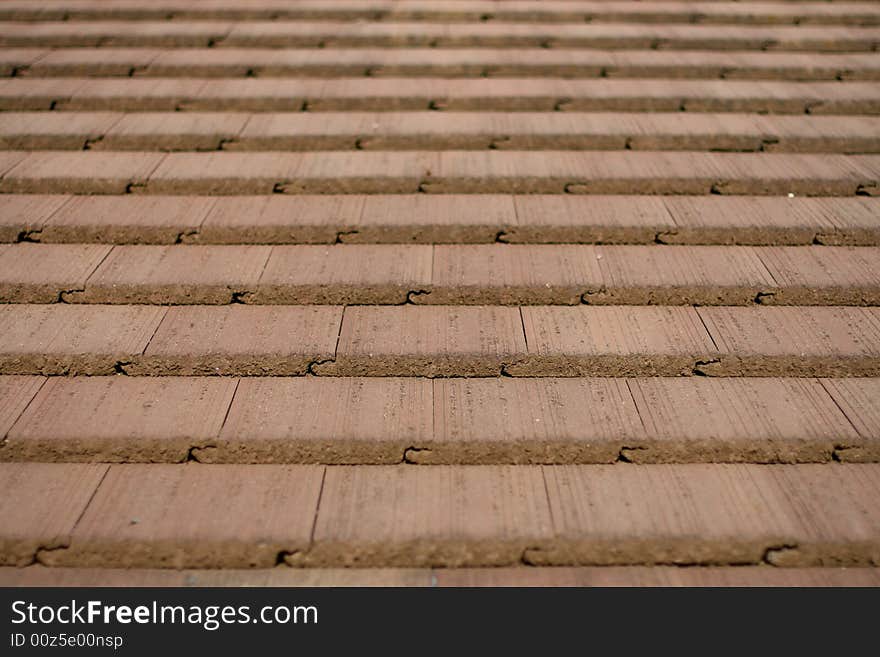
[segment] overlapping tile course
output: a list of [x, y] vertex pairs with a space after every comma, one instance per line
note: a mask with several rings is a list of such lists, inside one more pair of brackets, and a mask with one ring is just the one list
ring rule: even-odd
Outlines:
[[870, 3], [385, 0], [322, 2], [4, 0], [0, 5], [0, 578], [4, 584], [195, 585], [876, 585], [880, 554], [880, 208], [877, 198], [880, 175], [880, 11]]
[[115, 21], [111, 20], [40, 22], [0, 22], [0, 45], [8, 47], [255, 47], [314, 47], [323, 48], [377, 46], [388, 48], [403, 47], [518, 47], [698, 50], [702, 49], [837, 52], [874, 51], [880, 41], [880, 30], [876, 27], [846, 26], [777, 26], [618, 24], [527, 24], [480, 22], [467, 23], [399, 22], [352, 22], [289, 20], [228, 22], [206, 19], [197, 21], [182, 20], [166, 21]]
[[86, 196], [0, 194], [0, 236], [3, 242], [146, 244], [200, 243], [204, 244], [415, 243], [530, 243], [819, 245], [880, 245], [880, 230], [875, 219], [879, 202], [867, 197], [799, 198], [698, 196], [689, 197], [537, 195], [514, 196], [494, 195], [323, 195], [222, 197], [142, 195]]
[[264, 304], [483, 305], [549, 304], [630, 305], [877, 305], [880, 295], [880, 248], [811, 246], [800, 247], [593, 245], [435, 245], [348, 244], [320, 245], [181, 245], [159, 246], [88, 244], [42, 244], [24, 243], [0, 245], [0, 300], [7, 302], [48, 303], [220, 305], [234, 303]]
[[[880, 424], [867, 402], [876, 392], [879, 379], [659, 378], [455, 378], [430, 380], [413, 377], [240, 378], [234, 377], [91, 377], [87, 378], [0, 376], [4, 439], [0, 459], [7, 461], [52, 461], [254, 463], [396, 464], [743, 462], [872, 462], [880, 458]], [[57, 417], [67, 417], [66, 425], [58, 427]], [[715, 421], [704, 422], [707, 412]]]
[[326, 80], [292, 79], [269, 79], [155, 78], [151, 79], [85, 78], [34, 79], [14, 77], [0, 80], [0, 109], [20, 111], [131, 111], [148, 112], [195, 111], [278, 112], [303, 111], [465, 111], [696, 112], [744, 112], [786, 114], [877, 115], [880, 111], [880, 93], [872, 82], [789, 82], [785, 81], [625, 79], [572, 80], [545, 77], [490, 79], [402, 78], [373, 78], [369, 76]]
[[627, 151], [598, 152], [485, 150], [481, 151], [327, 152], [207, 152], [179, 153], [52, 151], [20, 152], [0, 172], [0, 193], [34, 193], [115, 194], [132, 193], [235, 195], [280, 193], [303, 194], [365, 193], [370, 194], [434, 193], [617, 194], [683, 194], [847, 196], [876, 194], [880, 177], [880, 155], [826, 155], [820, 154]]
[[76, 112], [73, 118], [64, 113], [10, 112], [0, 114], [0, 146], [22, 150], [197, 151], [231, 150], [256, 151], [384, 150], [677, 150], [688, 151], [877, 153], [880, 149], [880, 118], [866, 117], [723, 115], [666, 113], [643, 114], [560, 112], [549, 116], [545, 113], [447, 112], [435, 115], [423, 112], [331, 113], [146, 113]]
[[[852, 566], [876, 564], [879, 555], [877, 506], [878, 465], [758, 466], [754, 465], [560, 466], [491, 466], [377, 467], [244, 465], [145, 465], [1, 464], [5, 489], [52, 487], [32, 513], [6, 512], [4, 563], [11, 565], [47, 564], [51, 566], [268, 568], [280, 563], [296, 566], [497, 566], [513, 565], [766, 564], [782, 566]], [[753, 512], [747, 516], [739, 511], [744, 505]], [[215, 513], [221, 499], [224, 513]]]
[[446, 49], [442, 51], [416, 48], [389, 50], [378, 48], [338, 49], [294, 49], [229, 48], [217, 49], [99, 48], [55, 49], [11, 48], [4, 51], [0, 70], [26, 77], [74, 76], [79, 77], [272, 77], [293, 76], [330, 78], [363, 76], [380, 77], [521, 77], [553, 75], [575, 78], [609, 77], [642, 78], [758, 79], [803, 81], [820, 80], [876, 80], [880, 74], [876, 58], [868, 53], [796, 53], [733, 51], [562, 50], [541, 48], [501, 49]]
[[264, 0], [242, 3], [237, 0], [216, 0], [194, 4], [176, 0], [155, 2], [145, 6], [131, 0], [119, 0], [111, 4], [94, 0], [51, 0], [37, 4], [20, 0], [11, 0], [2, 6], [2, 18], [18, 20], [76, 20], [106, 18], [133, 19], [204, 18], [259, 19], [291, 18], [360, 19], [380, 20], [399, 19], [453, 22], [469, 22], [479, 20], [497, 20], [507, 22], [553, 21], [570, 22], [627, 22], [754, 24], [877, 24], [880, 20], [874, 7], [858, 0], [831, 4], [775, 2], [741, 5], [712, 2], [668, 2], [639, 5], [630, 2], [560, 1], [517, 1], [501, 3], [480, 0], [433, 2], [428, 3], [412, 0], [339, 1], [331, 3], [309, 0], [291, 5], [281, 0]]

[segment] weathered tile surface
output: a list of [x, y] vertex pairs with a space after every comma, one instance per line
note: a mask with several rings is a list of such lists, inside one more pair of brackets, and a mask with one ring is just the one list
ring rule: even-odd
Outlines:
[[214, 204], [214, 200], [207, 197], [172, 197], [128, 195], [108, 196], [75, 196], [60, 209], [47, 219], [39, 234], [40, 242], [108, 243], [121, 244], [133, 243], [156, 244], [170, 244], [184, 241], [197, 232], [201, 223]]
[[24, 566], [48, 561], [52, 552], [69, 546], [74, 528], [106, 473], [108, 466], [97, 464], [81, 464], [71, 465], [36, 463], [0, 463], [0, 564], [7, 566]]
[[70, 564], [107, 567], [271, 567], [288, 554], [307, 548], [321, 487], [323, 468], [316, 466], [257, 466], [225, 465], [195, 467], [154, 464], [143, 465], [112, 466], [73, 532], [70, 549], [48, 556], [45, 562], [54, 565]]
[[70, 295], [70, 301], [89, 303], [189, 304], [229, 304], [254, 291], [272, 249], [268, 246], [198, 245], [148, 246], [117, 246], [91, 276], [83, 292]]
[[168, 313], [143, 355], [126, 370], [135, 375], [301, 375], [307, 373], [315, 363], [332, 360], [335, 352], [343, 308], [328, 306], [248, 306], [235, 304], [223, 307], [194, 306], [169, 308]]
[[253, 294], [250, 300], [254, 303], [320, 304], [403, 304], [432, 285], [432, 247], [427, 245], [350, 245], [314, 246], [274, 246], [256, 287], [252, 286]]
[[4, 247], [0, 251], [0, 303], [52, 303], [63, 299], [68, 295], [84, 289], [86, 281], [109, 255], [112, 247], [105, 245], [43, 245], [23, 243]]
[[398, 375], [423, 376], [497, 376], [507, 364], [526, 355], [526, 346], [519, 312], [516, 308], [433, 306], [419, 307], [407, 305], [394, 307], [348, 307], [345, 311], [335, 361], [314, 367], [316, 373], [377, 376]]
[[508, 368], [510, 374], [527, 376], [656, 375], [672, 375], [689, 374], [698, 363], [715, 358], [717, 350], [695, 310], [684, 307], [633, 307], [625, 306], [595, 307], [585, 306], [566, 308], [555, 306], [521, 308], [529, 356]]
[[528, 544], [552, 536], [553, 524], [540, 469], [531, 467], [495, 466], [458, 468], [450, 466], [423, 468], [387, 466], [372, 468], [329, 468], [326, 475], [312, 548], [302, 559], [308, 565], [336, 564], [350, 566], [500, 565], [517, 562]]
[[198, 460], [214, 462], [301, 462], [362, 464], [379, 463], [398, 463], [407, 458], [408, 449], [431, 442], [433, 430], [432, 386], [428, 380], [415, 378], [282, 378], [242, 379], [215, 448], [198, 450]]
[[101, 306], [9, 304], [0, 306], [0, 334], [4, 335], [0, 347], [0, 367], [5, 374], [90, 375], [113, 374], [142, 354], [165, 316], [167, 308], [155, 306]]
[[69, 378], [53, 377], [46, 383], [9, 433], [0, 453], [5, 459], [52, 461], [112, 462], [116, 461], [179, 462], [198, 457], [198, 452], [216, 441], [238, 382], [236, 378], [211, 378], [199, 379], [180, 377], [162, 379], [127, 377], [95, 377]]

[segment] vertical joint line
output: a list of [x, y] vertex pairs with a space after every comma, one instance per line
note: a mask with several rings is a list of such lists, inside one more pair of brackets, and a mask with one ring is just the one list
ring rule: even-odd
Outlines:
[[701, 314], [696, 306], [692, 306], [700, 321], [703, 327], [710, 339], [717, 352], [720, 354], [721, 352], [715, 340], [713, 335]]
[[139, 355], [143, 356], [163, 324], [166, 320], [169, 309], [167, 306], [163, 308], [164, 311], [160, 320], [157, 324], [156, 327], [142, 350]]
[[637, 401], [632, 390], [630, 383], [630, 376], [623, 379], [632, 400], [641, 424], [646, 435], [646, 437], [648, 433], [648, 429], [643, 417]]
[[235, 398], [241, 382], [241, 377], [238, 377], [235, 384], [232, 395], [231, 395], [229, 404], [224, 415], [224, 417], [220, 425], [220, 428], [215, 438], [219, 438], [219, 436], [225, 426], [229, 415], [234, 404]]
[[327, 466], [323, 466], [321, 482], [312, 525], [309, 538], [309, 548], [313, 547], [319, 512], [326, 480]]
[[526, 348], [528, 354], [528, 346], [529, 348], [526, 329], [524, 319], [522, 306], [518, 306], [518, 310], [521, 322], [521, 327]]
[[81, 520], [90, 506], [102, 485], [113, 465], [107, 464], [103, 473], [99, 481], [92, 492], [82, 510], [73, 524], [70, 531], [71, 543], [73, 535]]
[[816, 379], [824, 391], [834, 404], [841, 412], [848, 422], [852, 427], [857, 435], [862, 436], [854, 422], [844, 408], [840, 405], [835, 397], [826, 385], [823, 378]]
[[549, 492], [549, 488], [546, 477], [546, 466], [540, 465], [541, 472], [548, 512], [550, 519], [554, 538], [557, 533], [557, 526], [553, 514], [551, 501]]

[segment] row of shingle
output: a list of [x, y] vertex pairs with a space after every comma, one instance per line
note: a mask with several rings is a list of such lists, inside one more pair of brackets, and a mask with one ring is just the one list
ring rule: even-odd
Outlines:
[[335, 113], [184, 113], [0, 112], [0, 149], [31, 150], [61, 150], [208, 151], [223, 150], [268, 151], [384, 150], [652, 150], [683, 151], [880, 153], [880, 117], [786, 116], [763, 116], [750, 114], [546, 112], [542, 113], [422, 112]]
[[64, 76], [74, 77], [109, 76], [196, 77], [299, 76], [328, 78], [358, 76], [509, 77], [588, 77], [698, 78], [793, 80], [874, 80], [880, 78], [880, 64], [874, 53], [825, 54], [736, 51], [572, 50], [534, 48], [508, 49], [262, 49], [209, 48], [164, 50], [141, 48], [65, 48], [56, 50], [32, 48], [0, 49], [0, 75], [43, 77]]
[[142, 195], [90, 196], [0, 194], [0, 242], [155, 244], [188, 243], [216, 244], [377, 243], [628, 243], [798, 245], [880, 245], [880, 201], [866, 197], [799, 198], [711, 196], [493, 195], [278, 195], [223, 197]]
[[408, 376], [446, 377], [469, 376], [673, 376], [698, 374], [718, 376], [880, 376], [880, 309], [860, 307], [525, 306], [520, 308], [488, 306], [261, 306], [250, 305], [188, 306], [25, 304], [0, 306], [0, 332], [4, 337], [0, 359], [1, 374], [253, 375]]
[[443, 566], [675, 564], [769, 564], [787, 566], [877, 565], [880, 561], [880, 467], [874, 464], [773, 466], [722, 465], [438, 466], [427, 468], [405, 466], [157, 465], [0, 464], [0, 516], [5, 519], [0, 535], [2, 563], [12, 565], [188, 568], [268, 568], [278, 564], [314, 566]]
[[36, 3], [25, 0], [7, 0], [0, 5], [0, 17], [4, 20], [59, 20], [102, 19], [151, 20], [184, 18], [242, 20], [254, 19], [397, 20], [550, 22], [638, 22], [736, 24], [876, 25], [880, 20], [880, 12], [870, 4], [861, 2], [812, 3], [789, 3], [785, 1], [751, 3], [711, 2], [667, 2], [663, 3], [530, 0], [499, 3], [485, 0], [453, 1], [370, 0], [299, 1], [293, 4], [283, 0], [261, 0], [244, 3], [234, 0], [213, 0], [194, 3], [181, 0], [154, 0], [147, 4], [134, 0], [116, 0], [111, 3], [100, 0], [50, 0]]
[[414, 47], [572, 48], [641, 49], [675, 49], [688, 50], [721, 49], [835, 52], [872, 52], [880, 46], [880, 27], [620, 24], [525, 24], [479, 22], [475, 23], [375, 22], [326, 22], [301, 20], [260, 22], [166, 21], [112, 21], [0, 22], [0, 47], [127, 47], [131, 46], [174, 47]]
[[587, 151], [485, 151], [336, 152], [278, 153], [265, 152], [149, 153], [138, 152], [0, 151], [0, 193], [49, 193], [116, 194], [128, 192], [229, 195], [287, 193], [295, 194], [384, 193], [484, 193], [663, 194], [693, 194], [845, 196], [876, 194], [880, 171], [880, 156], [758, 153]]
[[344, 304], [559, 305], [587, 304], [664, 305], [746, 305], [754, 303], [792, 305], [880, 305], [880, 249], [873, 247], [804, 246], [796, 247], [616, 245], [286, 245], [280, 246], [206, 245], [128, 246], [24, 243], [0, 246], [0, 303], [173, 304]]
[[119, 111], [396, 111], [431, 110], [488, 111], [539, 111], [744, 112], [790, 114], [880, 114], [880, 85], [867, 82], [807, 82], [712, 80], [575, 80], [532, 78], [457, 79], [435, 78], [258, 79], [126, 78], [84, 78], [32, 79], [16, 78], [0, 79], [0, 110]]
[[870, 402], [880, 394], [880, 379], [862, 378], [839, 379], [611, 378], [525, 379], [320, 378], [56, 377], [0, 376], [0, 461], [270, 463], [384, 464], [451, 464], [765, 462], [880, 462], [880, 410]]

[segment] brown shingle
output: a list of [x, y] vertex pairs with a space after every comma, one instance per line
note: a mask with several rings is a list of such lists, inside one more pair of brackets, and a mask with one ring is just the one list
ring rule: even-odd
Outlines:
[[507, 242], [563, 242], [600, 243], [653, 242], [657, 234], [673, 230], [675, 224], [663, 204], [663, 200], [647, 196], [617, 196], [526, 195], [513, 197], [516, 208], [516, 223], [502, 235]]
[[0, 334], [5, 335], [0, 349], [0, 368], [6, 374], [44, 374], [51, 375], [82, 374], [91, 375], [112, 374], [142, 353], [165, 315], [167, 308], [143, 306], [84, 306], [65, 304], [39, 305], [0, 305]]
[[343, 308], [330, 306], [313, 307], [303, 306], [247, 306], [235, 304], [223, 307], [194, 306], [172, 307], [144, 353], [128, 370], [131, 374], [228, 375], [301, 375], [307, 373], [313, 364], [334, 358]]
[[442, 78], [356, 78], [320, 80], [274, 79], [230, 79], [222, 80], [158, 78], [92, 79], [32, 79], [16, 77], [0, 81], [0, 108], [7, 110], [174, 111], [178, 109], [216, 111], [391, 111], [439, 109], [467, 111], [537, 111], [674, 112], [683, 109], [689, 112], [754, 112], [780, 114], [877, 114], [880, 109], [880, 92], [872, 82], [763, 82], [748, 80], [644, 80], [614, 79], [574, 80], [543, 78], [446, 79]]
[[342, 375], [392, 376], [397, 375], [420, 376], [497, 376], [506, 364], [525, 355], [526, 348], [519, 311], [515, 308], [434, 306], [419, 307], [407, 305], [390, 307], [365, 307], [353, 306], [346, 308], [335, 361], [314, 367], [315, 372]]
[[534, 564], [745, 563], [766, 563], [789, 566], [876, 564], [878, 553], [878, 510], [870, 501], [877, 495], [878, 471], [874, 466], [848, 466], [806, 465], [792, 466], [680, 465], [676, 466], [563, 466], [544, 469], [557, 539], [556, 547], [530, 551], [526, 558]]
[[433, 279], [429, 294], [414, 298], [417, 303], [458, 304], [490, 304], [503, 305], [541, 303], [548, 304], [579, 304], [587, 290], [598, 290], [603, 287], [603, 277], [594, 247], [561, 245], [502, 245], [434, 246]]
[[141, 48], [80, 48], [66, 49], [51, 50], [37, 61], [26, 66], [22, 74], [32, 76], [64, 76], [68, 77], [89, 76], [128, 76], [149, 66], [163, 51], [157, 49]]
[[105, 131], [101, 140], [94, 143], [91, 148], [95, 150], [159, 150], [166, 151], [217, 150], [225, 143], [235, 139], [247, 123], [249, 115], [228, 113], [206, 112], [195, 114], [177, 112], [165, 114], [127, 113], [109, 129]]
[[293, 178], [301, 162], [301, 156], [296, 154], [242, 153], [175, 153], [165, 156], [164, 160], [150, 175], [146, 190], [151, 193], [192, 194], [267, 194], [272, 192], [276, 185]]
[[587, 292], [583, 299], [587, 303], [607, 303], [657, 305], [687, 304], [692, 305], [727, 305], [748, 304], [754, 301], [757, 295], [785, 285], [773, 278], [751, 247], [695, 246], [616, 246], [596, 246], [596, 263], [602, 274], [603, 287]]
[[193, 457], [216, 441], [236, 388], [237, 378], [200, 379], [180, 377], [165, 379], [125, 377], [54, 377], [47, 382], [8, 435], [2, 452], [8, 459], [21, 460], [107, 462], [181, 462]]
[[547, 306], [521, 308], [529, 355], [507, 368], [510, 374], [524, 376], [583, 376], [670, 375], [689, 374], [697, 362], [714, 359], [717, 351], [694, 308], [681, 307], [597, 307], [583, 306], [570, 308]]
[[678, 377], [629, 379], [628, 383], [648, 436], [644, 443], [632, 442], [625, 453], [628, 460], [638, 463], [662, 462], [677, 463], [701, 460], [718, 461], [771, 462], [830, 461], [841, 444], [857, 448], [864, 444], [839, 409], [815, 380], [790, 379]]
[[[205, 81], [196, 79], [142, 79], [126, 78], [120, 79], [107, 78], [77, 81], [71, 78], [71, 90], [63, 95], [46, 95], [37, 84], [41, 80], [25, 80], [24, 91], [35, 94], [28, 106], [49, 100], [53, 109], [80, 111], [86, 110], [141, 111], [176, 111], [189, 99], [196, 97], [205, 85]], [[50, 109], [41, 105], [38, 109]], [[18, 90], [10, 87], [10, 91]], [[68, 91], [62, 87], [60, 91]]]
[[405, 304], [410, 298], [431, 285], [432, 275], [432, 247], [427, 245], [349, 245], [315, 246], [274, 246], [268, 261], [250, 300], [254, 303], [319, 304]]
[[865, 247], [810, 246], [795, 248], [765, 247], [757, 248], [755, 252], [777, 283], [774, 294], [763, 299], [764, 303], [800, 304], [873, 305], [880, 303], [880, 249]]
[[16, 166], [7, 172], [0, 181], [0, 192], [44, 193], [88, 193], [119, 194], [124, 193], [133, 185], [142, 184], [166, 156], [158, 153], [116, 153], [66, 152], [37, 152], [29, 154]]
[[0, 195], [0, 242], [12, 242], [24, 238], [42, 237], [40, 233], [46, 221], [60, 208], [70, 201], [70, 197], [62, 195], [7, 195]]
[[515, 379], [503, 377], [490, 379], [439, 379], [434, 382], [435, 437], [431, 443], [418, 443], [421, 449], [412, 451], [408, 460], [422, 464], [451, 463], [527, 463], [612, 462], [617, 459], [622, 446], [644, 441], [644, 430], [626, 383], [621, 379]]
[[9, 150], [82, 150], [92, 142], [99, 139], [122, 119], [122, 115], [115, 113], [73, 113], [69, 114], [38, 112], [5, 112], [0, 115], [0, 147]]
[[430, 442], [432, 433], [432, 390], [430, 382], [416, 378], [308, 378], [243, 379], [239, 385], [232, 408], [214, 449], [199, 451], [198, 458], [212, 462], [270, 462], [384, 464], [399, 463], [404, 459], [408, 448]]
[[163, 21], [150, 22], [145, 21], [33, 22], [20, 24], [12, 23], [0, 24], [0, 43], [4, 46], [23, 46], [38, 44], [45, 47], [146, 46], [160, 47], [207, 46], [213, 41], [226, 35], [230, 28], [230, 23], [210, 21], [187, 22], [183, 21]]
[[117, 246], [89, 279], [84, 291], [69, 295], [68, 301], [90, 303], [210, 304], [228, 304], [255, 289], [270, 254], [271, 246], [215, 246], [175, 245], [171, 246]]
[[190, 3], [180, 0], [143, 5], [132, 2], [115, 2], [111, 4], [97, 0], [79, 0], [76, 4], [51, 0], [36, 6], [29, 2], [12, 0], [0, 7], [0, 17], [16, 20], [58, 20], [68, 17], [79, 19], [163, 19], [167, 18], [265, 20], [282, 18], [342, 20], [386, 18], [396, 20], [455, 22], [490, 20], [506, 23], [582, 22], [586, 19], [594, 23], [691, 23], [765, 25], [803, 24], [808, 25], [877, 25], [877, 10], [868, 3], [758, 3], [745, 7], [727, 3], [702, 3], [696, 8], [689, 3], [667, 2], [655, 6], [620, 2], [562, 2], [528, 1], [500, 5], [490, 1], [435, 1], [428, 3], [404, 0], [392, 3], [385, 0], [366, 2], [338, 0], [332, 3], [304, 0], [293, 5], [277, 0], [251, 0], [246, 3]]
[[372, 468], [328, 468], [314, 535], [314, 545], [300, 561], [308, 565], [383, 566], [431, 566], [491, 565], [516, 563], [528, 544], [551, 537], [553, 525], [540, 469], [531, 467], [461, 467], [439, 466], [427, 468], [381, 466]]
[[[833, 225], [826, 216], [821, 204], [825, 199], [750, 197], [695, 196], [691, 197], [669, 197], [662, 200], [673, 220], [675, 226], [659, 235], [659, 239], [665, 243], [691, 243], [695, 241], [724, 244], [773, 244], [790, 243], [811, 244], [817, 234], [833, 231]], [[838, 212], [847, 213], [855, 199], [831, 199], [832, 207]]]
[[[45, 378], [33, 376], [0, 376], [0, 435], [5, 438], [9, 430], [29, 404], [45, 382]], [[0, 450], [5, 445], [0, 442]]]
[[602, 73], [610, 77], [763, 79], [796, 80], [876, 79], [880, 68], [870, 53], [827, 54], [773, 52], [674, 51], [638, 50], [631, 51], [573, 50], [536, 48], [508, 49], [391, 49], [371, 48], [349, 49], [271, 49], [230, 47], [219, 49], [176, 49], [163, 51], [142, 69], [141, 62], [151, 50], [118, 50], [116, 67], [97, 58], [105, 49], [84, 50], [84, 56], [70, 55], [66, 58], [59, 56], [67, 51], [57, 51], [24, 69], [26, 75], [111, 75], [128, 74], [134, 65], [136, 74], [160, 77], [242, 77], [250, 73], [260, 76], [291, 76], [295, 75], [336, 77], [361, 76], [369, 72], [371, 76], [478, 77], [483, 74], [506, 77], [599, 77]]
[[837, 379], [822, 379], [822, 384], [853, 425], [864, 441], [846, 441], [837, 446], [837, 458], [842, 461], [876, 461], [880, 452], [880, 408], [877, 404], [878, 394], [880, 394], [880, 379], [862, 378], [855, 379], [839, 378]]
[[516, 221], [512, 199], [508, 196], [494, 195], [449, 195], [434, 198], [420, 194], [416, 195], [366, 195], [362, 213], [357, 222], [349, 228], [353, 233], [340, 235], [343, 242], [423, 242], [448, 243], [490, 242], [495, 240], [498, 233], [508, 230]]
[[43, 245], [23, 243], [4, 247], [0, 254], [0, 303], [51, 303], [64, 299], [85, 287], [85, 282], [108, 255], [113, 247], [106, 245]]
[[323, 468], [313, 466], [216, 466], [186, 467], [155, 464], [147, 465], [112, 466], [74, 531], [70, 548], [46, 559], [52, 565], [72, 564], [108, 567], [158, 567], [173, 568], [196, 567], [272, 567], [285, 555], [307, 548], [321, 488]]
[[198, 231], [200, 225], [214, 203], [214, 199], [207, 197], [177, 197], [121, 195], [117, 196], [75, 196], [45, 222], [39, 235], [41, 242], [93, 242], [123, 244], [128, 243], [169, 244], [184, 240]]
[[876, 375], [880, 370], [880, 315], [875, 308], [826, 307], [707, 308], [696, 309], [718, 347], [718, 361], [697, 365], [698, 371], [714, 375], [758, 375], [772, 371], [775, 375], [796, 376], [853, 376]]
[[24, 566], [34, 563], [42, 563], [50, 552], [68, 547], [76, 523], [86, 508], [107, 470], [107, 466], [99, 464], [24, 464], [0, 463], [0, 550], [0, 564], [7, 566]]
[[334, 243], [341, 232], [358, 229], [361, 210], [364, 205], [364, 197], [349, 195], [325, 195], [290, 197], [277, 196], [217, 198], [202, 225], [197, 239], [205, 243]]

